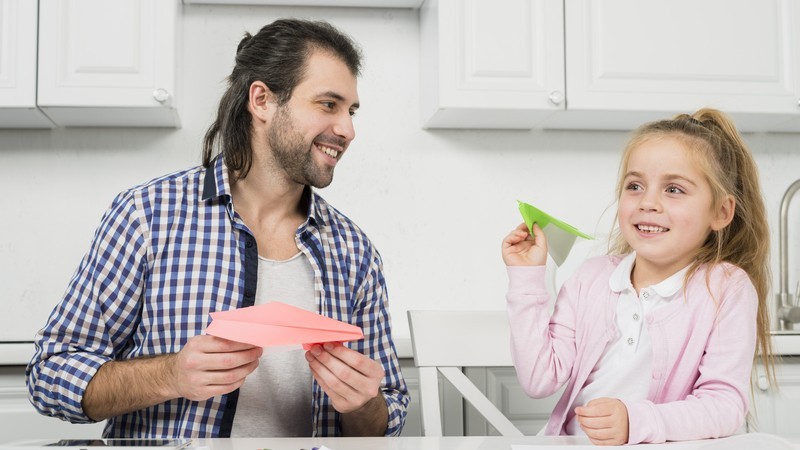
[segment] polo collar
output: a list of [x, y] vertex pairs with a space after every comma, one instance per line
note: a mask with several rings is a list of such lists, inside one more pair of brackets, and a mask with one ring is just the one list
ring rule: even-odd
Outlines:
[[[628, 288], [633, 289], [631, 278], [631, 272], [635, 261], [636, 253], [632, 252], [621, 260], [610, 276], [609, 283], [610, 289], [615, 292], [621, 292]], [[684, 283], [684, 278], [689, 266], [687, 266], [657, 284], [646, 287], [645, 289], [652, 289], [659, 297], [667, 299], [675, 295], [682, 287]]]

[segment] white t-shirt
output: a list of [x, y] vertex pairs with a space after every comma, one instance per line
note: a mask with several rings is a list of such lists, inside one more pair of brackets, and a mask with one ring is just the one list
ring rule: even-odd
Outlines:
[[610, 277], [609, 284], [612, 291], [620, 293], [616, 314], [617, 331], [616, 337], [607, 344], [603, 354], [574, 401], [567, 416], [566, 433], [572, 435], [585, 435], [573, 411], [575, 407], [583, 405], [594, 399], [605, 397], [633, 400], [647, 399], [652, 373], [652, 345], [646, 324], [651, 313], [671, 301], [683, 286], [685, 273], [688, 268], [683, 269], [657, 284], [645, 288], [637, 295], [631, 281], [631, 273], [635, 260], [635, 252], [625, 257], [620, 263]]
[[[298, 347], [292, 350], [265, 348], [257, 369], [247, 377], [241, 388], [231, 433], [231, 437], [307, 437], [312, 435], [312, 376], [302, 348]], [[259, 256], [258, 277], [255, 304], [279, 301], [304, 309], [316, 312], [316, 298], [314, 290], [314, 271], [309, 261], [301, 252], [285, 261], [270, 260]]]

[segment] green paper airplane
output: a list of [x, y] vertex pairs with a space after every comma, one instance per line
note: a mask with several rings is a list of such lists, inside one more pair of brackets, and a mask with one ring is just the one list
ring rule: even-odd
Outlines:
[[547, 240], [548, 252], [559, 267], [562, 264], [568, 255], [577, 237], [593, 240], [593, 237], [529, 204], [524, 202], [518, 201], [519, 209], [528, 228], [532, 235], [532, 228], [534, 223], [537, 223], [544, 233]]

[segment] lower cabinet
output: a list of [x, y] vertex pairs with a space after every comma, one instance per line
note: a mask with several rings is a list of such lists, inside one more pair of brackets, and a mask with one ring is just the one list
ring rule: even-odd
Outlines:
[[[532, 399], [525, 394], [518, 382], [513, 367], [490, 367], [486, 368], [465, 368], [465, 374], [511, 421], [519, 429], [526, 435], [535, 435], [543, 429], [555, 404], [561, 395], [561, 391], [545, 399]], [[440, 376], [439, 382], [441, 411], [443, 416], [443, 435], [448, 436], [495, 436], [499, 434], [483, 417], [479, 412], [463, 399], [457, 390], [450, 385], [448, 381]], [[411, 359], [401, 359], [400, 363], [402, 372], [407, 384], [411, 399], [402, 436], [422, 436], [422, 428], [419, 395], [419, 381], [418, 370]]]
[[768, 379], [761, 365], [757, 366], [755, 380], [753, 388], [753, 401], [747, 427], [750, 432], [764, 432], [784, 435], [797, 433], [797, 413], [800, 406], [800, 356], [784, 356], [776, 359], [776, 377], [777, 385]]
[[25, 366], [0, 366], [0, 444], [29, 439], [101, 438], [104, 423], [88, 424], [73, 424], [54, 418], [41, 415], [33, 407], [28, 400], [24, 374]]
[[[517, 379], [515, 369], [507, 367], [467, 368], [465, 373], [473, 382], [524, 435], [535, 435], [543, 430], [555, 405], [560, 398], [563, 388], [554, 394], [544, 399], [533, 399], [524, 392]], [[465, 436], [495, 436], [500, 435], [483, 417], [475, 408], [466, 403], [464, 407]]]

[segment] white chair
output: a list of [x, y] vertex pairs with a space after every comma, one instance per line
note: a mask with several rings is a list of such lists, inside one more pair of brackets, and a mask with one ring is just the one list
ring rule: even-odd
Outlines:
[[506, 311], [433, 311], [416, 310], [408, 312], [415, 365], [419, 368], [420, 398], [423, 436], [443, 436], [439, 391], [438, 372], [454, 386], [464, 398], [474, 406], [498, 432], [505, 436], [523, 436], [522, 432], [477, 388], [460, 369], [464, 367], [512, 367], [508, 321]]

